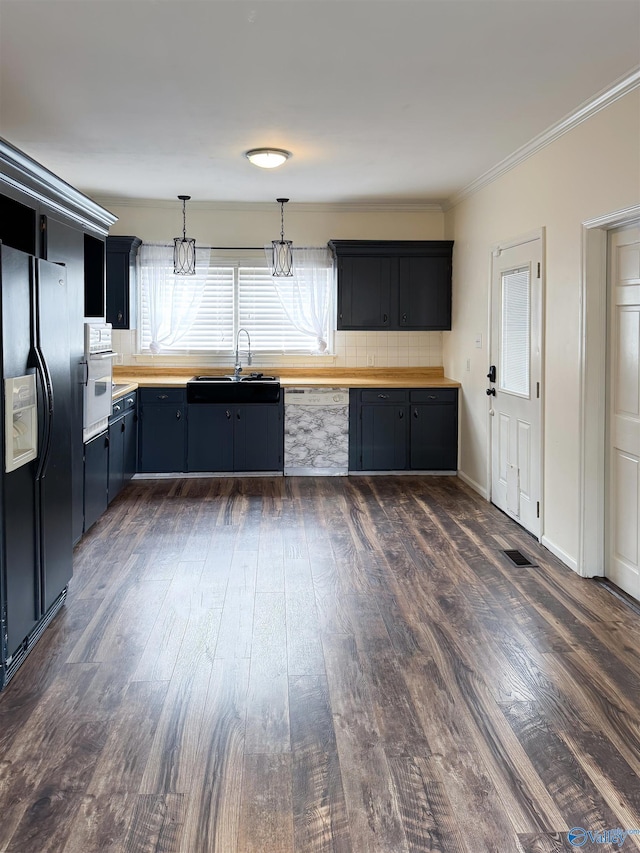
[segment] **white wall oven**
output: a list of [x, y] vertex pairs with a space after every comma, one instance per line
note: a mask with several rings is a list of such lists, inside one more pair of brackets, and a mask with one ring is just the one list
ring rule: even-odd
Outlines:
[[85, 380], [83, 412], [83, 441], [87, 441], [107, 428], [112, 405], [112, 364], [116, 354], [112, 349], [111, 324], [104, 323], [98, 324], [85, 324]]

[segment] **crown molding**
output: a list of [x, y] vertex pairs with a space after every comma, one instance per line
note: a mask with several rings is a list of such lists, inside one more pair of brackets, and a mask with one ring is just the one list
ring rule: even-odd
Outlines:
[[640, 86], [640, 65], [634, 70], [620, 78], [611, 85], [581, 105], [574, 111], [521, 147], [445, 201], [442, 206], [443, 211], [448, 211], [463, 200], [491, 183], [539, 151], [600, 111]]
[[115, 215], [47, 169], [39, 163], [4, 139], [0, 137], [0, 182], [10, 186], [79, 223], [84, 227], [94, 229], [103, 234], [107, 233], [109, 229], [118, 219]]
[[[402, 212], [417, 213], [432, 212], [443, 213], [443, 206], [441, 202], [363, 202], [299, 203], [289, 202], [286, 210], [303, 213], [341, 213]], [[232, 202], [198, 201], [190, 200], [187, 209], [217, 212], [273, 212], [277, 206], [275, 202]], [[106, 207], [133, 207], [178, 210], [177, 201], [162, 199], [150, 199], [95, 196], [93, 200]]]

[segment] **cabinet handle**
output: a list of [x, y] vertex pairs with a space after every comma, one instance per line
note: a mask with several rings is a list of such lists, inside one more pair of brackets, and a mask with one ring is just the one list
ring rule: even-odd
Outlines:
[[121, 425], [121, 432], [124, 433], [125, 431], [125, 423], [123, 418], [123, 421]]
[[158, 400], [163, 400], [168, 399], [169, 394], [160, 394], [156, 396]]
[[402, 322], [405, 323], [407, 322], [407, 314], [405, 313], [403, 313], [402, 318]]
[[399, 415], [399, 419], [403, 419], [404, 417], [404, 410], [402, 409], [400, 409], [398, 413]]
[[438, 398], [438, 396], [436, 395], [428, 395], [428, 398], [426, 399], [433, 400], [437, 400]]
[[418, 419], [418, 412], [417, 408], [414, 408], [414, 418]]
[[379, 399], [389, 399], [389, 395], [387, 394], [379, 394], [377, 395]]
[[116, 412], [120, 412], [121, 410], [121, 409], [120, 405], [116, 404], [113, 407], [113, 411]]
[[240, 420], [241, 418], [241, 414], [239, 410], [236, 415], [237, 419]]
[[385, 314], [383, 314], [383, 323], [386, 324], [388, 320], [388, 316], [385, 312]]
[[128, 398], [126, 401], [127, 404], [132, 405], [133, 405], [135, 401], [134, 398]]
[[180, 420], [182, 415], [180, 410], [177, 410], [176, 414], [176, 418], [179, 420]]
[[227, 419], [230, 419], [231, 415], [229, 410], [226, 410], [225, 414]]
[[123, 312], [121, 311], [119, 311], [117, 317], [118, 322], [121, 323], [122, 323], [123, 319]]

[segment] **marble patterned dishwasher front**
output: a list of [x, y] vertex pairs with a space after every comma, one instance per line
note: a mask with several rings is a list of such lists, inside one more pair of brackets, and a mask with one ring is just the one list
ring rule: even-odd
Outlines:
[[285, 388], [285, 400], [284, 475], [312, 475], [321, 476], [346, 475], [348, 470], [349, 392], [347, 388]]

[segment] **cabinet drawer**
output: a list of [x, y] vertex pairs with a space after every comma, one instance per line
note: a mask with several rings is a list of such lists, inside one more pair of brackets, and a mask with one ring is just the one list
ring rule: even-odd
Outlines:
[[455, 403], [457, 399], [457, 388], [433, 388], [431, 389], [417, 389], [411, 391], [411, 403]]
[[174, 388], [155, 387], [151, 388], [140, 388], [140, 400], [142, 404], [152, 403], [157, 404], [167, 403], [168, 404], [181, 404], [185, 402], [185, 389], [181, 388]]
[[122, 416], [125, 412], [136, 408], [136, 391], [116, 399], [113, 403], [112, 408], [112, 418]]
[[403, 404], [408, 402], [408, 392], [404, 389], [377, 389], [373, 390], [360, 391], [360, 401], [363, 403], [378, 403], [383, 404], [388, 403], [399, 404]]

